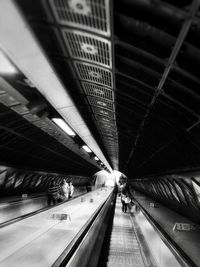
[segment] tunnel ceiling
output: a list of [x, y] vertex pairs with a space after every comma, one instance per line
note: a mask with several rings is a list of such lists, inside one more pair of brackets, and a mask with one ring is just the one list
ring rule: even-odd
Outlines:
[[[15, 2], [30, 27], [65, 88], [70, 94], [106, 158], [113, 169], [118, 169], [131, 178], [176, 171], [196, 169], [200, 167], [200, 61], [200, 1], [178, 0], [159, 1], [155, 0], [119, 0], [115, 1], [103, 0], [63, 0], [35, 1], [19, 0]], [[55, 170], [66, 171], [70, 165], [72, 173], [78, 169], [86, 173], [97, 171], [99, 166], [81, 152], [81, 160], [75, 140], [69, 147], [67, 137], [58, 138], [43, 129], [35, 127], [33, 116], [29, 114], [31, 119], [24, 118], [25, 114], [15, 112], [14, 108], [1, 101], [1, 159], [18, 165], [24, 158], [26, 166], [41, 167], [51, 170], [53, 162]], [[56, 112], [38, 91], [23, 85], [22, 72], [18, 78], [2, 77], [10, 84], [28, 101], [24, 103], [24, 108], [30, 108], [32, 102], [40, 103], [49, 114], [41, 121], [51, 125], [49, 115]], [[21, 79], [22, 83], [15, 83]]]

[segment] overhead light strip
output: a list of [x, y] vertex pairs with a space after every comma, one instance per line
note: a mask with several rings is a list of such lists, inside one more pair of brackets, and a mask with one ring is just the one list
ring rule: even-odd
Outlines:
[[62, 119], [58, 118], [54, 118], [51, 120], [65, 132], [70, 136], [75, 136], [76, 134], [72, 130]]
[[84, 145], [82, 147], [86, 152], [91, 153], [92, 151], [91, 150], [88, 146]]

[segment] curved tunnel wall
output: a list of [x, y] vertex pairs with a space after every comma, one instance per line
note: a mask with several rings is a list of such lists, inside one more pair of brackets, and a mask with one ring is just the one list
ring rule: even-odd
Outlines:
[[73, 185], [76, 187], [86, 186], [90, 184], [91, 177], [77, 175], [67, 174], [52, 173], [42, 172], [38, 172], [27, 170], [17, 169], [12, 167], [0, 165], [0, 193], [1, 197], [10, 196], [26, 193], [28, 194], [33, 193], [38, 193], [46, 191], [49, 183], [52, 179], [55, 179], [57, 183], [61, 183], [64, 178], [67, 182], [72, 181]]
[[179, 213], [191, 219], [195, 222], [200, 223], [200, 171], [195, 173], [179, 174], [170, 175], [166, 175], [161, 177], [156, 177], [149, 179], [140, 179], [130, 182], [130, 186], [135, 189], [149, 196], [159, 202], [165, 205], [169, 208], [174, 210]]

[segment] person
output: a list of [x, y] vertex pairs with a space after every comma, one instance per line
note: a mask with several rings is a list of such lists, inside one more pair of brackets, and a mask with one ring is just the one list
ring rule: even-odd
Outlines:
[[126, 206], [125, 201], [126, 195], [122, 193], [121, 194], [121, 198], [122, 208], [122, 212], [125, 212], [126, 208], [124, 207]]
[[60, 185], [56, 184], [55, 180], [52, 180], [49, 185], [48, 188], [47, 193], [48, 199], [48, 203], [49, 207], [51, 204], [52, 202], [54, 206], [60, 198]]
[[74, 187], [71, 181], [69, 184], [69, 198], [71, 198], [73, 194], [74, 190]]
[[62, 191], [64, 198], [64, 200], [68, 200], [69, 196], [69, 185], [66, 181], [64, 178], [62, 187]]
[[125, 213], [127, 212], [127, 208], [128, 206], [130, 210], [131, 200], [131, 199], [128, 193], [127, 192], [125, 199]]

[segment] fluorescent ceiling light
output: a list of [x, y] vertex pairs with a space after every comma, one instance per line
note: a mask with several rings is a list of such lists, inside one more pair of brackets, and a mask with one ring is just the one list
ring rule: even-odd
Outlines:
[[14, 74], [18, 71], [17, 70], [14, 66], [10, 61], [0, 49], [0, 73], [7, 74]]
[[91, 153], [92, 152], [88, 146], [84, 145], [82, 147], [86, 152]]
[[94, 158], [97, 162], [99, 160], [98, 157], [95, 156]]
[[72, 130], [62, 119], [58, 118], [54, 118], [52, 119], [54, 123], [55, 123], [64, 131], [69, 135], [71, 136], [75, 136], [76, 135]]

